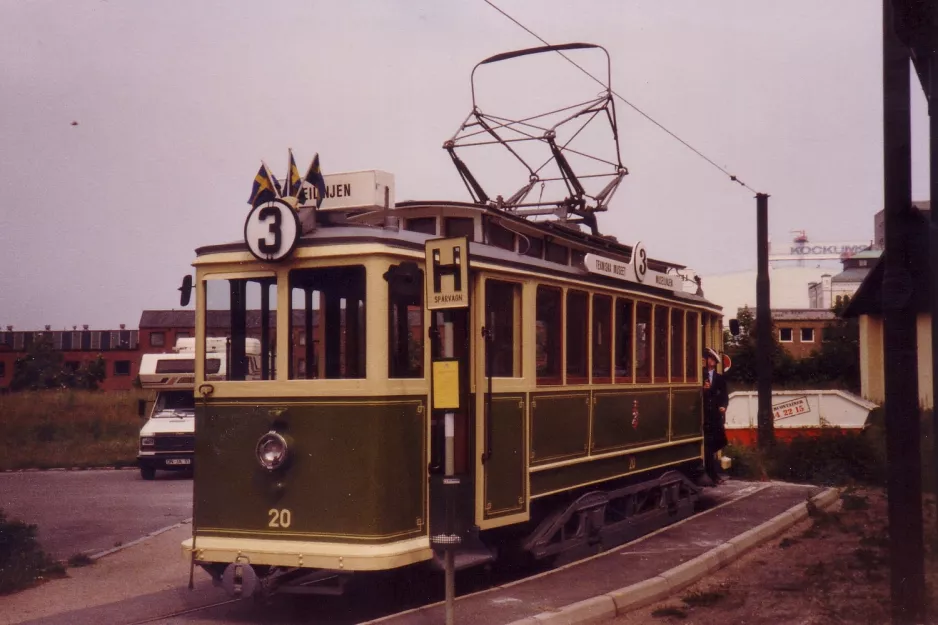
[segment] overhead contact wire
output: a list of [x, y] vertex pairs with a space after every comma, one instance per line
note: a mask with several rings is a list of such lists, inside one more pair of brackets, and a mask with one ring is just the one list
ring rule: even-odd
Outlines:
[[[753, 193], [757, 193], [755, 190], [726, 169], [718, 164], [679, 136], [612, 89], [610, 84], [609, 89], [610, 93], [650, 122], [725, 175], [732, 181], [740, 185]], [[532, 30], [489, 0], [482, 0], [487, 4], [546, 46], [552, 45]], [[606, 84], [561, 51], [555, 51], [568, 62], [599, 84], [605, 88]]]

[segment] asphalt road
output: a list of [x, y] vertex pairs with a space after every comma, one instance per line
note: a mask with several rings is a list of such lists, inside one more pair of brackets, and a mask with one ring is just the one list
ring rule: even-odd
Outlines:
[[180, 522], [191, 517], [192, 483], [190, 474], [158, 472], [156, 481], [144, 481], [137, 470], [89, 470], [85, 471], [53, 471], [0, 473], [0, 507], [8, 517], [37, 525], [41, 544], [45, 550], [57, 559], [66, 559], [77, 553], [94, 554], [134, 540], [154, 531]]

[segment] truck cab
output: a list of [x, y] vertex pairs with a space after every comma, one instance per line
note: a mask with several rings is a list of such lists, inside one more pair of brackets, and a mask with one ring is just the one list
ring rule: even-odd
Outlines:
[[[143, 480], [154, 480], [157, 470], [191, 470], [193, 465], [195, 408], [193, 392], [194, 388], [195, 338], [179, 338], [172, 353], [152, 354], [143, 354], [139, 373], [141, 386], [152, 393], [145, 403], [141, 400], [141, 416], [148, 418], [139, 435], [137, 460]], [[206, 379], [226, 379], [226, 338], [208, 338], [207, 342]]]

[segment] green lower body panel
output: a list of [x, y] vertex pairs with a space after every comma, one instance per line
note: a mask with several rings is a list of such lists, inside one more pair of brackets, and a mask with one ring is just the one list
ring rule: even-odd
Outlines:
[[668, 421], [669, 397], [667, 389], [625, 392], [621, 391], [598, 392], [594, 393], [592, 454], [600, 454], [631, 447], [651, 445], [668, 441]]
[[491, 437], [491, 456], [483, 463], [484, 479], [484, 518], [494, 518], [523, 512], [525, 508], [525, 437], [524, 416], [525, 400], [522, 394], [494, 395], [492, 399], [492, 409], [490, 429]]
[[530, 465], [534, 466], [586, 456], [588, 451], [590, 408], [590, 391], [580, 392], [538, 393], [531, 396], [531, 434]]
[[702, 435], [702, 395], [699, 388], [691, 389], [672, 389], [672, 409], [671, 432], [672, 440], [685, 438], [698, 437]]
[[[195, 524], [198, 535], [362, 543], [382, 543], [426, 535], [425, 515], [427, 494], [426, 406], [424, 397], [396, 397], [279, 401], [273, 404], [258, 400], [208, 402], [197, 406], [196, 427]], [[259, 465], [255, 449], [260, 437], [272, 429], [285, 436], [290, 446], [290, 458], [285, 468], [270, 472]]]
[[530, 480], [532, 497], [569, 489], [601, 481], [643, 472], [654, 468], [701, 459], [701, 441], [682, 443], [650, 450], [604, 458], [539, 471], [531, 473]]

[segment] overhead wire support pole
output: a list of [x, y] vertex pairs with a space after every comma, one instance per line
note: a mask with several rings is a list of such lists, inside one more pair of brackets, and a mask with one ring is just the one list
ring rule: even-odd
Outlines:
[[757, 414], [758, 434], [758, 446], [764, 449], [775, 444], [774, 419], [772, 408], [772, 326], [770, 296], [770, 280], [768, 270], [768, 195], [759, 192], [756, 196], [757, 208], [757, 298], [756, 321], [757, 357], [756, 365], [757, 373], [758, 408]]
[[884, 198], [885, 226], [884, 274], [882, 292], [888, 511], [891, 576], [891, 611], [893, 623], [899, 625], [925, 622], [924, 558], [921, 480], [921, 459], [917, 367], [916, 313], [913, 304], [913, 281], [910, 274], [913, 213], [911, 188], [910, 53], [897, 36], [893, 0], [882, 0]]
[[[932, 44], [928, 62], [930, 75], [927, 88], [927, 96], [929, 119], [930, 187], [930, 234], [929, 247], [931, 262], [930, 267], [931, 321], [932, 343], [932, 432], [938, 432], [938, 400], [938, 375], [934, 374], [938, 371], [938, 287], [935, 283], [935, 278], [938, 274], [938, 203], [938, 139], [938, 76], [938, 2], [933, 3], [931, 31]], [[938, 447], [932, 436], [932, 451], [935, 470], [933, 489], [938, 493]]]

